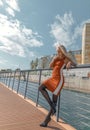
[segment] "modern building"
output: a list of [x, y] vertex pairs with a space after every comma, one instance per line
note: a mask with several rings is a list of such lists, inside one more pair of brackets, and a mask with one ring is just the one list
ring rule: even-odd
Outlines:
[[82, 64], [90, 64], [90, 23], [86, 23], [84, 26], [83, 32], [82, 35]]

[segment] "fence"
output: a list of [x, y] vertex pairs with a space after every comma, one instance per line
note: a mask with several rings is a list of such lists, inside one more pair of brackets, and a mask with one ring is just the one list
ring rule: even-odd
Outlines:
[[[14, 71], [10, 71], [0, 72], [0, 81], [7, 85], [9, 87], [13, 90], [14, 90], [18, 93], [22, 95], [23, 95], [24, 98], [29, 98], [36, 102], [36, 106], [38, 106], [38, 104], [42, 105], [44, 107], [48, 108], [47, 106], [48, 104], [45, 105], [41, 102], [45, 102], [41, 99], [43, 98], [41, 94], [39, 92], [38, 87], [42, 81], [50, 77], [52, 72], [52, 70], [50, 69], [38, 69], [36, 70], [26, 70]], [[85, 65], [87, 66], [77, 66], [77, 68], [70, 68], [72, 69], [68, 71], [64, 70], [64, 75], [66, 80], [65, 84], [65, 88], [74, 90], [80, 91], [80, 88], [82, 92], [82, 89], [83, 87], [81, 88], [82, 84], [81, 83], [83, 80], [83, 83], [87, 81], [88, 81], [87, 84], [88, 85], [87, 90], [88, 92], [90, 89], [90, 84], [88, 84], [90, 81], [90, 77], [89, 79], [88, 74], [90, 71], [90, 65]], [[59, 102], [63, 102], [60, 99], [60, 95], [58, 98], [57, 111], [56, 118], [57, 122], [60, 116], [58, 115], [60, 114], [59, 110], [62, 110], [59, 108], [62, 108], [61, 104], [63, 104]], [[83, 91], [87, 92], [86, 91], [86, 87], [85, 89], [83, 89]], [[49, 93], [50, 97], [52, 96], [51, 93]], [[78, 86], [77, 88], [74, 86]], [[80, 82], [77, 82], [78, 81]]]

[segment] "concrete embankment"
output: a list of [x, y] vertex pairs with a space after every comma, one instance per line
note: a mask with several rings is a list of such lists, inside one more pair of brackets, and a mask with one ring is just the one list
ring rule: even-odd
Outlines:
[[[90, 93], [90, 78], [86, 77], [71, 76], [70, 76], [69, 76], [65, 77], [65, 79], [64, 88], [67, 89], [73, 90], [81, 92]], [[29, 77], [29, 81], [36, 82], [40, 81], [39, 80], [39, 75], [30, 75]], [[41, 78], [41, 82], [49, 78], [51, 76], [46, 76], [42, 75]]]
[[73, 90], [81, 92], [90, 93], [90, 78], [86, 77], [66, 77], [65, 80], [64, 88], [67, 89]]

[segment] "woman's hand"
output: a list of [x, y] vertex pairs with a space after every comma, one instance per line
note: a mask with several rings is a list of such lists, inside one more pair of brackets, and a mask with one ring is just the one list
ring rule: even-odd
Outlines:
[[51, 61], [49, 66], [51, 67], [49, 68], [53, 68], [55, 64], [56, 61], [61, 59], [60, 58], [57, 54], [56, 56], [53, 57], [52, 61]]
[[71, 61], [69, 61], [66, 66], [66, 69], [69, 70], [70, 69], [72, 65]]

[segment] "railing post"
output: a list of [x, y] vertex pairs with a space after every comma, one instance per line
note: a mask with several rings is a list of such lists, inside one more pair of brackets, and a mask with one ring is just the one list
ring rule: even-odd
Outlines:
[[7, 86], [10, 87], [8, 86], [10, 75], [10, 73], [8, 72], [7, 71], [8, 75], [7, 82]]
[[5, 84], [5, 79], [6, 81], [5, 77], [6, 79], [6, 73], [4, 73], [2, 77], [3, 80], [2, 80]]
[[29, 71], [28, 71], [26, 83], [25, 93], [24, 96], [24, 100], [26, 97], [27, 89], [28, 85], [28, 81], [29, 75]]
[[0, 74], [0, 82], [1, 80], [1, 72]]
[[[41, 80], [42, 70], [40, 70], [39, 81], [39, 86], [41, 84]], [[38, 106], [39, 96], [39, 87], [38, 90], [37, 97], [36, 106]]]
[[12, 72], [10, 72], [9, 83], [8, 84], [8, 88], [10, 86], [11, 78]]
[[15, 78], [16, 72], [15, 70], [14, 74], [12, 86], [12, 91], [14, 87], [14, 85]]
[[[3, 75], [3, 82], [6, 84], [6, 81], [7, 81], [7, 73], [5, 73], [5, 80], [4, 80], [4, 75]], [[5, 82], [4, 82], [5, 81]]]
[[20, 82], [21, 75], [21, 71], [20, 70], [19, 81], [18, 82], [17, 93], [18, 94]]
[[60, 101], [61, 93], [58, 97], [58, 102], [57, 109], [56, 118], [57, 123], [59, 119], [59, 117], [60, 105]]
[[6, 81], [6, 85], [7, 85], [8, 77], [8, 73], [7, 71]]

